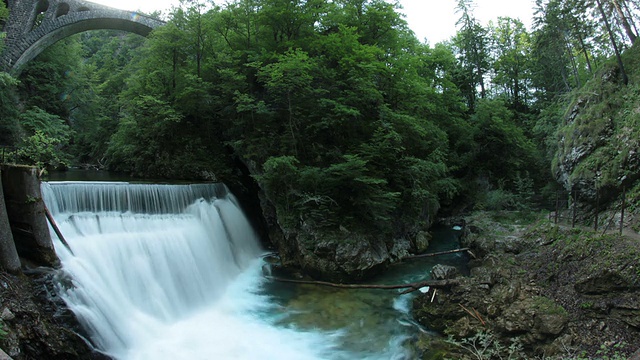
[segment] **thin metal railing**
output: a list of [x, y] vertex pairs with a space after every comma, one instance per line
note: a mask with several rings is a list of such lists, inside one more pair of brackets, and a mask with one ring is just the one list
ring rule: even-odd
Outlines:
[[[561, 191], [556, 192], [555, 208], [555, 212], [549, 214], [549, 220], [557, 224], [563, 220], [570, 221], [572, 229], [576, 227], [579, 213], [577, 206], [577, 190], [573, 190], [571, 193], [567, 194]], [[626, 187], [622, 187], [622, 197], [618, 206], [611, 208], [613, 211], [611, 217], [606, 223], [603, 230], [603, 234], [609, 230], [617, 213], [620, 213], [619, 233], [622, 234], [624, 229], [624, 220], [627, 203], [626, 199], [627, 195]], [[593, 212], [584, 213], [583, 219], [590, 219], [593, 215], [593, 228], [595, 232], [599, 231], [600, 225], [600, 189], [596, 188], [595, 208]]]

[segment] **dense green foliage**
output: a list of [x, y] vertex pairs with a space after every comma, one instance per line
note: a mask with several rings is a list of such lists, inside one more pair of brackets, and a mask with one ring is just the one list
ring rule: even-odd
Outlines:
[[18, 130], [18, 125], [15, 118], [18, 116], [18, 110], [15, 104], [15, 97], [13, 88], [17, 85], [18, 81], [8, 74], [4, 72], [0, 72], [0, 144], [11, 144], [15, 142], [14, 135]]
[[[14, 140], [14, 134], [17, 130], [17, 126], [15, 119], [18, 113], [14, 99], [13, 88], [18, 82], [8, 74], [0, 71], [0, 144], [11, 144]], [[5, 20], [9, 14], [4, 2], [0, 2], [0, 30], [1, 30]], [[4, 39], [6, 34], [4, 32], [0, 31], [0, 55], [4, 48]]]
[[[1, 75], [0, 106], [2, 133], [1, 143], [20, 145], [22, 160], [56, 167], [69, 161], [87, 163], [149, 177], [202, 178], [236, 182], [238, 161], [246, 165], [275, 206], [281, 223], [291, 228], [303, 224], [320, 228], [346, 227], [404, 234], [431, 223], [441, 206], [519, 207], [550, 180], [550, 162], [555, 153], [555, 134], [566, 104], [563, 96], [579, 86], [613, 54], [594, 4], [577, 0], [539, 0], [535, 29], [529, 33], [518, 19], [501, 18], [485, 27], [473, 16], [473, 0], [458, 1], [458, 34], [450, 41], [432, 46], [419, 42], [408, 28], [395, 3], [381, 0], [234, 0], [220, 6], [201, 1], [184, 2], [170, 14], [167, 25], [154, 31], [148, 39], [107, 31], [88, 32], [60, 42], [31, 63], [19, 80], [20, 107], [16, 105], [9, 87], [19, 85], [9, 76]], [[606, 6], [605, 18], [619, 16], [612, 4], [622, 5], [623, 14], [633, 13], [638, 2], [617, 0]], [[637, 16], [625, 16], [627, 22], [637, 21]]]

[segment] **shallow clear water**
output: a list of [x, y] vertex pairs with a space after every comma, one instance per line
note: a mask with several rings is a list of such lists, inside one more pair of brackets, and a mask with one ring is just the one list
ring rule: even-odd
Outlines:
[[[55, 244], [66, 274], [74, 286], [60, 286], [59, 292], [86, 328], [93, 343], [101, 350], [117, 359], [366, 359], [412, 359], [408, 341], [420, 330], [408, 314], [411, 296], [388, 290], [348, 290], [271, 282], [263, 277], [263, 252], [254, 231], [240, 210], [234, 197], [218, 185], [200, 185], [195, 188], [176, 185], [135, 186], [125, 183], [52, 183], [43, 185], [43, 195], [70, 246], [71, 252], [59, 242]], [[462, 263], [456, 254], [436, 259], [415, 260], [391, 268], [377, 283], [402, 283], [425, 279], [434, 263]], [[441, 230], [429, 251], [439, 251], [457, 247], [455, 231]]]
[[[400, 295], [401, 290], [359, 289], [342, 289], [308, 285], [269, 283], [265, 288], [282, 307], [283, 317], [278, 323], [287, 326], [294, 326], [302, 330], [319, 329], [326, 331], [341, 331], [341, 336], [336, 338], [338, 348], [349, 350], [346, 356], [335, 355], [330, 359], [414, 359], [410, 343], [417, 333], [428, 330], [420, 327], [410, 316], [410, 308], [412, 299], [415, 294]], [[437, 257], [412, 260], [393, 266], [381, 276], [369, 282], [375, 284], [398, 284], [414, 282], [428, 279], [431, 268], [437, 264], [446, 264], [458, 267], [462, 273], [464, 260], [461, 254], [452, 254]], [[460, 232], [438, 227], [434, 232], [434, 238], [428, 252], [435, 252], [456, 249]]]

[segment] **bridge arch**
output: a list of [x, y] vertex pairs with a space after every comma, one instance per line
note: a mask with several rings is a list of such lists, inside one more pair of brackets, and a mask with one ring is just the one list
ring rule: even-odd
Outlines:
[[70, 36], [84, 31], [105, 29], [126, 31], [147, 37], [154, 28], [164, 25], [163, 21], [134, 12], [116, 9], [80, 0], [14, 0], [9, 2], [10, 16], [5, 27], [7, 33], [5, 50], [0, 61], [1, 68], [15, 76], [19, 75], [25, 65], [48, 47], [60, 40]]

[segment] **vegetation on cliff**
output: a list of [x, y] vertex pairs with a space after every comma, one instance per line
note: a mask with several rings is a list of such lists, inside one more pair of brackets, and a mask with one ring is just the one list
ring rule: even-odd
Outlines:
[[636, 185], [640, 175], [640, 109], [638, 105], [640, 100], [640, 44], [637, 44], [624, 53], [622, 57], [629, 80], [628, 86], [623, 84], [620, 69], [614, 61], [608, 63], [588, 82], [581, 88], [571, 94], [563, 121], [558, 129], [556, 159], [553, 164], [553, 170], [557, 178], [568, 191], [577, 190], [581, 200], [593, 204], [596, 200], [596, 188], [601, 190], [601, 200], [610, 200], [621, 194], [623, 187], [629, 189]]

